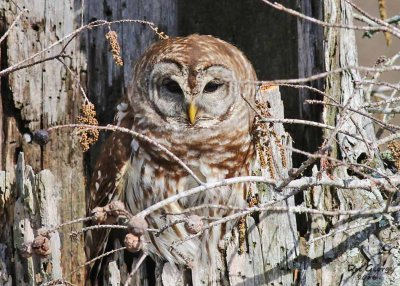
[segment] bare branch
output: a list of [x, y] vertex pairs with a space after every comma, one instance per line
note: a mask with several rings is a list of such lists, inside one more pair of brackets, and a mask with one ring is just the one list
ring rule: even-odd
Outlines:
[[312, 17], [307, 16], [292, 9], [286, 7], [281, 4], [277, 3], [278, 2], [273, 3], [267, 0], [261, 0], [266, 4], [274, 8], [288, 13], [297, 17], [325, 27], [335, 28], [339, 28], [355, 30], [370, 31], [379, 31], [388, 32], [399, 38], [400, 38], [400, 33], [397, 29], [393, 29], [393, 26], [389, 25], [389, 24], [377, 26], [372, 27], [368, 26], [355, 26], [331, 23], [319, 20]]
[[[206, 183], [205, 184], [180, 193], [163, 200], [138, 213], [137, 216], [142, 216], [144, 217], [153, 212], [159, 209], [183, 198], [202, 192], [211, 190], [220, 187], [239, 183], [252, 182], [264, 183], [276, 188], [282, 184], [282, 182], [259, 176], [245, 176], [243, 177], [238, 177], [222, 180], [222, 181]], [[371, 191], [371, 184], [378, 184], [382, 186], [388, 185], [386, 179], [366, 179], [362, 180], [358, 179], [323, 178], [307, 177], [303, 177], [297, 180], [293, 180], [285, 186], [288, 188], [304, 189], [305, 187], [322, 186], [328, 186], [346, 189], [363, 189]], [[400, 180], [400, 176], [391, 176], [390, 181], [394, 184], [399, 184]]]
[[17, 16], [10, 26], [0, 39], [0, 45], [3, 41], [8, 35], [17, 22], [19, 21], [21, 17], [24, 13], [28, 12], [28, 9], [23, 9]]
[[[91, 28], [114, 24], [119, 23], [137, 23], [144, 24], [152, 28], [157, 34], [157, 30], [155, 27], [154, 23], [146, 21], [140, 20], [129, 20], [128, 19], [124, 20], [112, 21], [98, 20], [90, 23], [79, 28], [68, 34], [61, 39], [55, 42], [44, 49], [25, 59], [5, 69], [0, 71], [0, 77], [5, 76], [11, 73], [21, 69], [41, 63], [50, 60], [55, 59], [61, 56], [70, 42], [74, 38], [83, 31], [87, 29], [91, 29]], [[31, 62], [30, 61], [52, 49], [57, 46], [61, 44], [67, 40], [67, 45], [64, 45], [60, 52], [53, 56], [43, 59], [37, 61]]]

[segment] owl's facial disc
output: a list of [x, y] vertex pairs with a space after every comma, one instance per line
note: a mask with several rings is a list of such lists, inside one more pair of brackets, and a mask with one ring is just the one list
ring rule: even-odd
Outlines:
[[201, 126], [205, 127], [218, 122], [226, 118], [237, 98], [235, 90], [235, 85], [231, 83], [234, 79], [233, 72], [222, 66], [212, 66], [202, 70], [197, 70], [194, 78], [190, 71], [181, 69], [179, 65], [171, 62], [164, 62], [156, 64], [150, 76], [149, 89], [149, 98], [155, 108], [156, 112], [165, 120], [169, 122], [175, 122], [191, 126]]
[[200, 122], [203, 120], [211, 120], [217, 122], [224, 120], [228, 118], [235, 103], [237, 102], [238, 98], [237, 84], [234, 83], [235, 78], [233, 72], [224, 66], [218, 65], [214, 65], [200, 72], [197, 76], [197, 88], [199, 92], [194, 96], [193, 101], [198, 110], [196, 118]]
[[150, 75], [148, 86], [148, 93], [149, 99], [156, 111], [162, 118], [164, 120], [178, 120], [182, 115], [182, 110], [184, 110], [186, 106], [184, 93], [182, 89], [184, 76], [178, 65], [173, 63], [168, 62], [164, 63], [156, 63]]

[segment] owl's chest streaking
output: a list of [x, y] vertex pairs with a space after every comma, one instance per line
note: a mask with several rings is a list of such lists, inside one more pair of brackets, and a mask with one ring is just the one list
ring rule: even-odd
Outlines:
[[[198, 186], [198, 184], [192, 176], [185, 171], [182, 167], [161, 151], [156, 148], [139, 147], [134, 140], [133, 153], [126, 172], [127, 180], [125, 194], [132, 212], [136, 213], [166, 198]], [[231, 138], [222, 139], [218, 137], [205, 143], [197, 144], [193, 142], [182, 144], [175, 142], [168, 144], [169, 150], [181, 159], [196, 175], [199, 179], [206, 183], [219, 181], [228, 178], [249, 175], [251, 160], [254, 152], [250, 137], [235, 140], [233, 134]], [[177, 204], [181, 211], [187, 208], [206, 203], [226, 204], [235, 196], [234, 205], [247, 198], [243, 185], [234, 185], [228, 187], [224, 187], [181, 199]]]
[[[182, 129], [167, 130], [162, 127], [143, 129], [140, 132], [155, 140], [165, 147], [184, 162], [196, 175], [203, 182], [213, 182], [233, 177], [248, 175], [254, 153], [254, 149], [250, 132], [245, 123], [240, 126], [233, 126], [229, 129], [224, 127], [225, 132], [221, 132], [221, 128], [217, 129]], [[140, 211], [149, 206], [166, 198], [199, 185], [191, 175], [176, 162], [166, 154], [153, 145], [144, 143], [138, 144], [134, 139], [131, 144], [132, 154], [127, 172], [129, 186], [126, 190], [126, 196], [131, 198], [131, 207], [135, 206], [134, 212]], [[207, 202], [211, 194], [218, 193], [218, 191], [211, 191], [197, 196], [184, 198], [178, 203], [184, 208], [191, 207]], [[211, 202], [224, 204], [229, 200], [230, 194], [217, 194], [218, 200]], [[134, 124], [140, 129], [140, 123]], [[245, 193], [240, 196], [245, 200]], [[230, 186], [222, 189], [231, 189]]]

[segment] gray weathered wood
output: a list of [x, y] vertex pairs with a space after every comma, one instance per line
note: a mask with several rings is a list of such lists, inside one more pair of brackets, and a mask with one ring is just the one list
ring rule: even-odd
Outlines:
[[[273, 285], [278, 282], [284, 285], [289, 285], [293, 282], [294, 260], [299, 255], [298, 244], [297, 225], [295, 215], [288, 213], [262, 213], [260, 216], [260, 222], [258, 226], [260, 233], [260, 242], [263, 253], [265, 285]], [[271, 137], [271, 145], [275, 170], [276, 179], [282, 179], [288, 176], [288, 171], [292, 166], [291, 150], [286, 149], [286, 146], [291, 147], [291, 138], [285, 131], [282, 124], [274, 124], [273, 128], [285, 149], [285, 158], [282, 158], [278, 145], [274, 143], [274, 139]], [[279, 95], [279, 90], [275, 87], [268, 90], [264, 96], [273, 108], [271, 108], [271, 118], [284, 118], [284, 107]], [[259, 189], [262, 204], [276, 200], [289, 193], [291, 189], [285, 189], [282, 193], [278, 193], [272, 189], [265, 186]], [[277, 206], [294, 206], [294, 198], [292, 197], [285, 201], [274, 204]], [[264, 171], [263, 175], [270, 177], [269, 172]], [[285, 160], [286, 166], [283, 165]]]
[[50, 243], [51, 255], [47, 257], [41, 257], [33, 253], [30, 245], [38, 234], [40, 229], [49, 229], [60, 224], [60, 216], [57, 206], [60, 195], [60, 189], [55, 182], [55, 178], [50, 171], [44, 170], [35, 176], [30, 166], [25, 166], [24, 154], [20, 152], [16, 170], [16, 183], [14, 189], [16, 196], [16, 200], [14, 209], [13, 244], [15, 250], [14, 257], [14, 264], [15, 282], [19, 285], [38, 285], [45, 282], [63, 278], [62, 272], [61, 245], [58, 231], [51, 232], [50, 237]]
[[[24, 134], [31, 134], [38, 129], [64, 123], [73, 123], [82, 101], [78, 88], [71, 75], [60, 62], [53, 60], [12, 73], [6, 77], [2, 78], [1, 101], [1, 119], [3, 126], [0, 138], [2, 152], [0, 165], [0, 169], [6, 171], [10, 183], [14, 182], [15, 174], [14, 168], [19, 151], [24, 151], [26, 163], [37, 173], [46, 168], [50, 169], [60, 186], [59, 199], [52, 207], [59, 210], [59, 220], [66, 221], [85, 215], [85, 176], [82, 151], [69, 131], [51, 132], [49, 144], [43, 147], [24, 140]], [[19, 1], [0, 1], [0, 9], [2, 30], [7, 29], [20, 11], [25, 8], [29, 10], [13, 28], [2, 44], [1, 63], [2, 68], [13, 65], [40, 51], [71, 32], [79, 26], [80, 22], [74, 20], [79, 17], [80, 4], [73, 0], [61, 1], [53, 1], [41, 0], [37, 1], [21, 0]], [[76, 228], [68, 228], [61, 238], [62, 271], [65, 275], [85, 261], [82, 242], [74, 242], [69, 237], [68, 232]], [[65, 53], [68, 57], [64, 58], [66, 64], [78, 75], [85, 69], [84, 63], [85, 59], [81, 51], [78, 37], [73, 40], [66, 49]], [[8, 215], [9, 221], [0, 221], [0, 228], [6, 231], [0, 234], [0, 241], [7, 241], [8, 250], [12, 244], [10, 224], [13, 224], [13, 217]], [[7, 201], [0, 202], [0, 213], [4, 212], [10, 214], [14, 213], [14, 201], [17, 195], [7, 196]], [[79, 285], [84, 277], [82, 270], [77, 272], [72, 280]], [[59, 52], [62, 47], [58, 46], [38, 59], [54, 55]], [[13, 267], [9, 261], [7, 267]]]
[[[383, 216], [374, 216], [381, 219], [379, 223], [365, 225], [371, 218], [352, 218], [345, 216], [330, 218], [312, 215], [309, 224], [310, 229], [308, 239], [314, 239], [331, 231], [344, 228], [358, 224], [360, 227], [343, 232], [339, 232], [306, 246], [306, 239], [302, 240], [301, 251], [303, 257], [302, 266], [304, 273], [301, 277], [301, 285], [396, 285], [400, 284], [397, 244], [396, 240], [399, 235], [397, 228], [391, 227], [387, 219], [392, 218]], [[319, 209], [335, 209], [343, 210], [381, 207], [385, 203], [382, 195], [378, 190], [370, 193], [363, 190], [349, 190], [315, 187], [304, 193], [304, 201], [307, 206]], [[357, 65], [357, 50], [353, 30], [326, 28], [325, 64], [328, 70], [333, 70], [337, 68]], [[349, 107], [357, 108], [364, 103], [364, 93], [359, 89], [355, 89], [353, 82], [359, 80], [360, 76], [357, 71], [353, 70], [330, 76], [326, 79], [326, 93], [343, 104], [350, 102]], [[363, 152], [370, 158], [374, 158], [378, 168], [382, 167], [373, 145], [368, 148], [365, 144], [348, 136], [338, 135], [339, 142], [347, 150], [339, 150], [334, 147], [330, 155], [335, 157], [339, 154], [351, 162], [355, 162]], [[341, 0], [325, 1], [325, 21], [332, 23], [340, 23], [352, 26], [352, 9], [345, 1]], [[365, 137], [374, 142], [375, 134], [371, 120], [354, 113], [344, 121], [343, 129], [353, 134], [360, 134], [360, 130]], [[328, 124], [334, 124], [347, 114], [340, 114], [336, 108], [326, 107], [324, 111], [324, 122]], [[337, 167], [333, 175], [342, 178], [350, 178], [345, 167]], [[327, 175], [319, 173], [314, 167], [314, 176]], [[325, 131], [325, 138], [329, 138], [330, 131]]]
[[[11, 244], [11, 237], [8, 235], [8, 239], [2, 235], [0, 235], [1, 240], [0, 247], [0, 285], [11, 286], [13, 282], [13, 276], [12, 278], [11, 273], [10, 261], [9, 256]], [[4, 171], [0, 171], [0, 205], [4, 205], [9, 200], [11, 192], [10, 180], [8, 180], [7, 173]], [[10, 233], [9, 229], [11, 225], [5, 225], [5, 221], [7, 221], [8, 215], [4, 210], [4, 208], [0, 208], [0, 215], [1, 225], [4, 225], [4, 228], [2, 229], [2, 233]]]

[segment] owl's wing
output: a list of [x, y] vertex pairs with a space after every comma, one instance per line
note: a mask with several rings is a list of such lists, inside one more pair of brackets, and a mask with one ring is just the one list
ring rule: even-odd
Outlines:
[[[124, 190], [126, 168], [129, 162], [131, 154], [131, 149], [132, 135], [126, 133], [115, 131], [108, 138], [103, 145], [94, 169], [90, 185], [90, 195], [88, 205], [88, 210], [89, 216], [92, 209], [99, 206], [104, 206], [110, 203], [111, 201], [120, 199]], [[85, 240], [86, 254], [88, 261], [100, 255], [105, 251], [110, 231], [105, 229], [94, 229], [86, 233]], [[131, 129], [133, 125], [133, 115], [129, 107], [125, 102], [118, 105], [118, 112], [115, 118], [115, 125]], [[89, 280], [95, 281], [101, 268], [101, 260], [99, 260], [91, 267], [89, 267]]]

